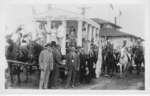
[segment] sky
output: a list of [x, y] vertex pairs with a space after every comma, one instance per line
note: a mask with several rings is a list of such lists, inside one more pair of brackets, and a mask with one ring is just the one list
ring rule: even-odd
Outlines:
[[[58, 8], [74, 12], [80, 14], [81, 12], [80, 8], [83, 7], [87, 7], [86, 13], [85, 15], [90, 18], [91, 18], [95, 17], [113, 22], [114, 22], [114, 16], [117, 16], [118, 18], [118, 22], [116, 23], [122, 27], [121, 31], [133, 34], [140, 37], [144, 38], [145, 28], [145, 6], [142, 4], [116, 4], [118, 5], [113, 4], [113, 11], [111, 7], [110, 8], [110, 3], [107, 4], [51, 4], [52, 8]], [[34, 8], [36, 13], [40, 13], [45, 11], [48, 9], [48, 5], [44, 4], [22, 4], [11, 4], [13, 5], [6, 6], [5, 9], [5, 23], [7, 31], [8, 32], [12, 32], [12, 30], [14, 31], [19, 24], [23, 24], [23, 23], [27, 24], [31, 24], [32, 20], [33, 13], [32, 8]], [[119, 17], [119, 10], [120, 10], [122, 14]], [[32, 30], [34, 30], [33, 28]]]

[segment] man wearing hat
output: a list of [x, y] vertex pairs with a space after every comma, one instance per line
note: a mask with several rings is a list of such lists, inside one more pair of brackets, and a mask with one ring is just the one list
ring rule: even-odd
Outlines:
[[40, 89], [44, 89], [48, 88], [48, 84], [49, 78], [50, 75], [52, 70], [53, 70], [53, 56], [51, 46], [51, 44], [49, 43], [45, 45], [45, 49], [40, 53], [39, 60], [40, 70], [41, 68], [40, 81], [39, 87]]
[[52, 87], [55, 88], [57, 87], [59, 78], [60, 76], [59, 71], [60, 73], [59, 65], [60, 67], [63, 63], [61, 59], [62, 59], [62, 57], [59, 45], [56, 45], [56, 42], [54, 41], [51, 42], [53, 54], [54, 65], [54, 69], [52, 75]]
[[71, 47], [70, 51], [67, 55], [66, 58], [66, 62], [68, 70], [67, 83], [65, 87], [66, 88], [68, 88], [70, 85], [71, 83], [71, 87], [74, 87], [75, 85], [76, 73], [79, 69], [78, 70], [79, 58], [76, 52], [75, 51], [75, 47]]
[[141, 71], [141, 65], [143, 62], [143, 65], [145, 61], [144, 60], [144, 49], [142, 45], [141, 44], [141, 40], [139, 39], [138, 38], [137, 43], [134, 54], [134, 61], [136, 65], [137, 73], [137, 75], [139, 75]]

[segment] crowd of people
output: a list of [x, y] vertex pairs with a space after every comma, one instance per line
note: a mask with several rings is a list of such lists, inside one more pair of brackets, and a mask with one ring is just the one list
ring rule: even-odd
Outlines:
[[[144, 61], [144, 51], [141, 47], [139, 42], [136, 46], [131, 46], [133, 47], [129, 48], [126, 46], [127, 42], [123, 42], [121, 49], [115, 50], [113, 44], [109, 41], [111, 40], [106, 40], [106, 42], [101, 42], [106, 44], [101, 44], [101, 48], [93, 44], [90, 45], [90, 49], [86, 53], [83, 47], [76, 47], [75, 48], [76, 44], [72, 43], [68, 46], [67, 47], [66, 51], [66, 55], [63, 55], [61, 49], [62, 48], [60, 44], [58, 42], [58, 44], [54, 41], [52, 41], [44, 46], [44, 48], [38, 44], [35, 43], [37, 42], [30, 43], [24, 48], [28, 48], [26, 50], [22, 49], [20, 49], [20, 47], [16, 45], [16, 43], [10, 40], [8, 40], [10, 45], [7, 51], [6, 50], [6, 55], [7, 59], [15, 60], [19, 60], [17, 61], [24, 60], [21, 62], [37, 61], [39, 61], [35, 63], [38, 64], [40, 70], [39, 89], [55, 88], [59, 87], [59, 81], [61, 80], [65, 83], [64, 88], [67, 88], [74, 87], [80, 84], [85, 83], [90, 83], [91, 79], [97, 77], [96, 70], [97, 72], [96, 68], [101, 71], [98, 75], [103, 75], [101, 74], [112, 76], [114, 71], [118, 72], [117, 65], [118, 61], [119, 63], [119, 58], [123, 58], [120, 53], [124, 53], [124, 51], [128, 51], [126, 52], [132, 55], [130, 57], [128, 54], [129, 60], [134, 59], [135, 63], [137, 66], [138, 73], [140, 72], [141, 62], [143, 63]], [[10, 81], [13, 81], [12, 77], [13, 77], [14, 70], [18, 73], [18, 79], [19, 77], [20, 71], [19, 71], [21, 67], [16, 66], [18, 69], [13, 69], [12, 64], [9, 64], [9, 68], [10, 74], [12, 80]], [[37, 57], [38, 58], [33, 58], [33, 57]]]
[[131, 72], [134, 68], [135, 65], [137, 67], [135, 68], [137, 72], [138, 75], [141, 71], [141, 67], [142, 63], [144, 64], [144, 49], [142, 45], [141, 46], [141, 42], [140, 40], [136, 40], [136, 42], [130, 45], [127, 45], [130, 43], [125, 40], [123, 40], [121, 47], [117, 48], [119, 49], [114, 49], [113, 44], [108, 40], [106, 40], [106, 42], [105, 46], [102, 47], [103, 68], [102, 67], [104, 74], [112, 76], [113, 74], [113, 72], [120, 72], [120, 75], [122, 75], [123, 71], [127, 73], [128, 71]]
[[55, 43], [57, 42], [53, 41], [50, 43], [46, 44], [44, 50], [41, 51], [39, 58], [39, 63], [41, 72], [40, 77], [40, 81], [39, 88], [45, 89], [50, 87], [51, 88], [58, 88], [57, 83], [60, 78], [60, 68], [62, 67], [64, 68], [64, 72], [66, 72], [66, 85], [64, 86], [65, 88], [74, 87], [79, 84], [82, 83], [89, 83], [91, 79], [95, 77], [95, 67], [97, 56], [95, 56], [96, 54], [94, 52], [93, 47], [91, 44], [91, 49], [89, 53], [90, 54], [85, 55], [83, 48], [79, 47], [75, 48], [74, 46], [69, 47], [69, 48], [65, 57], [61, 54], [60, 46]]

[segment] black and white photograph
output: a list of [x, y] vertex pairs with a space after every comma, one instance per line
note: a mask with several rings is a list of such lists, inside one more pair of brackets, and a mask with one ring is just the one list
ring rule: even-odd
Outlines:
[[145, 41], [146, 43], [145, 34], [146, 12], [145, 3], [118, 3], [114, 2], [102, 3], [74, 3], [61, 3], [34, 3], [30, 4], [26, 3], [10, 3], [6, 4], [3, 12], [4, 18], [4, 44], [5, 48], [4, 56], [6, 63], [4, 69], [4, 80], [3, 85], [5, 90], [29, 89], [48, 90], [98, 90], [128, 90], [145, 91], [146, 87], [145, 79], [146, 75], [145, 68], [146, 70], [146, 50]]

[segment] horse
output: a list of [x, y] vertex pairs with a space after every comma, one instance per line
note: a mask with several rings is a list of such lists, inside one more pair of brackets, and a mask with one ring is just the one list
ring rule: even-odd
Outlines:
[[107, 47], [103, 47], [102, 50], [102, 69], [104, 74], [107, 73], [106, 75], [110, 75], [112, 78], [114, 71], [115, 73], [116, 65], [115, 59], [116, 61], [115, 56], [113, 51], [114, 49], [110, 46], [105, 46]]
[[[7, 38], [7, 42], [9, 45], [8, 44], [7, 48], [5, 52], [6, 59], [15, 60], [17, 60], [20, 53], [19, 48], [19, 46], [14, 42], [12, 41], [14, 40], [8, 39]], [[8, 71], [10, 75], [10, 78], [11, 84], [14, 82], [13, 77], [15, 75], [17, 75], [18, 81], [19, 84], [20, 82], [20, 71], [21, 73], [20, 66], [18, 65], [16, 65], [12, 62], [8, 62]]]
[[23, 67], [26, 67], [24, 69], [26, 70], [24, 70], [26, 74], [26, 83], [28, 81], [29, 75], [31, 75], [33, 71], [37, 70], [38, 72], [39, 70], [39, 65], [38, 60], [40, 53], [43, 49], [43, 47], [39, 44], [34, 41], [30, 41], [30, 42], [25, 45], [26, 46], [21, 46], [22, 49], [25, 49], [21, 51], [27, 54], [24, 54], [24, 60], [23, 58], [24, 62], [27, 62], [28, 64], [29, 65]]
[[34, 41], [30, 41], [29, 43], [22, 42], [26, 44], [18, 44], [15, 42], [12, 41], [14, 40], [8, 39], [7, 41], [9, 45], [7, 49], [6, 50], [6, 59], [15, 60], [20, 61], [26, 63], [25, 65], [23, 64], [18, 63], [17, 65], [11, 62], [8, 62], [8, 70], [10, 71], [10, 75], [11, 83], [13, 83], [14, 82], [13, 77], [15, 75], [17, 75], [19, 85], [20, 83], [20, 74], [22, 71], [26, 73], [26, 81], [28, 81], [28, 78], [29, 74], [27, 73], [31, 73], [33, 68], [33, 66], [37, 68], [35, 69], [38, 69], [38, 61], [39, 55], [41, 51], [43, 48], [42, 46], [38, 44]]
[[38, 61], [40, 53], [43, 49], [43, 46], [42, 46], [34, 41], [30, 41], [28, 45], [27, 44], [28, 48], [28, 63], [34, 66], [38, 69], [39, 69], [39, 65]]
[[134, 48], [133, 59], [136, 65], [137, 75], [139, 75], [141, 70], [141, 64], [143, 63], [144, 65], [144, 54], [143, 50], [141, 46], [137, 46], [139, 47]]
[[119, 61], [117, 65], [119, 65], [120, 73], [120, 78], [128, 76], [127, 75], [127, 73], [131, 63], [131, 55], [125, 47], [121, 48], [120, 52]]

